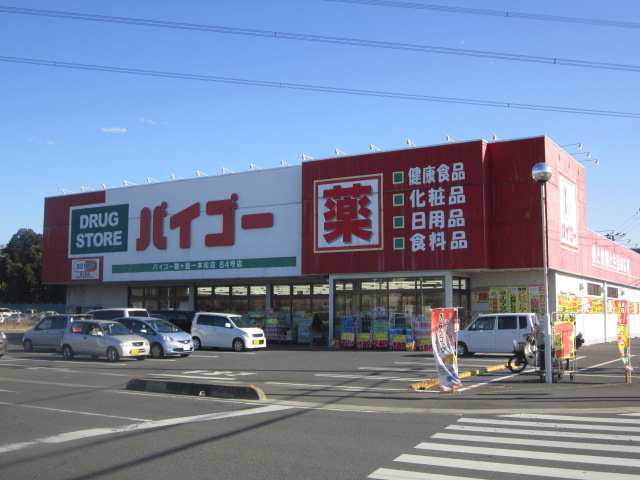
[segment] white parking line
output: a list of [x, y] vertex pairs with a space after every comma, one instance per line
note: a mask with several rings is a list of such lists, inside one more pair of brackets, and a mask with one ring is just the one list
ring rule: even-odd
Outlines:
[[158, 428], [176, 425], [223, 419], [242, 416], [267, 413], [290, 409], [295, 407], [271, 405], [273, 406], [268, 406], [229, 412], [168, 419], [152, 421], [145, 421], [138, 423], [119, 427], [105, 428], [97, 428], [64, 433], [57, 435], [42, 438], [31, 441], [0, 446], [0, 453], [15, 451], [43, 444], [54, 444], [100, 436], [121, 433], [137, 431]]
[[401, 372], [428, 373], [437, 371], [435, 367], [433, 368], [421, 368], [423, 369], [415, 368], [400, 368], [378, 367], [359, 367], [358, 370], [370, 371], [393, 372]]
[[138, 418], [121, 416], [109, 415], [98, 413], [88, 412], [84, 412], [76, 410], [69, 410], [54, 408], [40, 406], [19, 404], [6, 402], [0, 402], [0, 405], [12, 406], [15, 407], [26, 408], [49, 411], [53, 411], [61, 413], [69, 413], [75, 415], [84, 415], [118, 419], [134, 421], [144, 421], [145, 419]]
[[305, 384], [282, 382], [267, 382], [264, 384], [272, 385], [276, 385], [289, 386], [310, 388], [329, 389], [335, 389], [349, 391], [399, 391], [406, 392], [406, 389], [394, 389], [376, 388], [348, 386], [317, 385], [311, 384]]
[[343, 374], [315, 374], [316, 377], [339, 378], [343, 378], [365, 380], [371, 381], [378, 380], [392, 381], [411, 382], [415, 382], [424, 381], [424, 378], [412, 378], [394, 377], [372, 376], [353, 375]]
[[147, 376], [151, 377], [164, 378], [189, 379], [208, 380], [231, 381], [235, 381], [237, 378], [227, 377], [213, 377], [207, 376], [185, 375], [163, 374], [148, 374]]

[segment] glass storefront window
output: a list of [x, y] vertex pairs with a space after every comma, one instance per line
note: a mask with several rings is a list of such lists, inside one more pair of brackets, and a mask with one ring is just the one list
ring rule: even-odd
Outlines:
[[422, 290], [433, 289], [444, 289], [444, 279], [440, 278], [422, 278], [418, 280], [418, 288]]
[[228, 295], [224, 296], [218, 295], [213, 296], [213, 311], [224, 313], [230, 312], [231, 308], [231, 300]]
[[249, 287], [249, 291], [251, 296], [266, 295], [267, 290], [265, 285], [253, 285]]
[[231, 289], [231, 295], [236, 296], [247, 296], [248, 294], [248, 290], [249, 290], [248, 286], [232, 286]]
[[336, 281], [335, 284], [335, 288], [337, 291], [352, 290], [354, 289], [354, 286], [353, 282], [349, 281]]
[[342, 317], [354, 315], [364, 321], [371, 317], [379, 319], [387, 317], [391, 323], [401, 319], [409, 325], [411, 319], [429, 318], [431, 308], [444, 308], [444, 277], [424, 277], [417, 278], [364, 279], [360, 280], [336, 280], [335, 285], [335, 319], [335, 325], [338, 326]]
[[266, 312], [266, 285], [261, 285], [259, 286], [249, 286], [249, 312]]
[[196, 311], [213, 311], [213, 287], [197, 287]]
[[236, 313], [243, 314], [247, 313], [249, 309], [248, 294], [248, 286], [231, 286], [230, 313]]
[[310, 295], [311, 293], [311, 285], [293, 285], [293, 294], [294, 296], [303, 295]]
[[289, 296], [291, 293], [291, 285], [273, 285], [272, 288], [272, 292], [273, 296], [279, 296], [284, 295]]
[[316, 284], [312, 285], [313, 289], [313, 295], [326, 295], [328, 298], [329, 292], [330, 294], [329, 284], [325, 283], [326, 284]]
[[144, 304], [144, 288], [129, 288], [129, 297], [128, 302], [129, 306], [137, 308], [142, 308]]
[[188, 309], [189, 305], [189, 287], [183, 287], [169, 286], [167, 287], [133, 287], [129, 289], [129, 306], [148, 309], [148, 311], [174, 309]]
[[466, 327], [471, 320], [470, 313], [471, 296], [469, 291], [470, 283], [470, 279], [459, 277], [453, 277], [453, 306], [458, 308], [458, 317], [460, 320], [460, 328]]

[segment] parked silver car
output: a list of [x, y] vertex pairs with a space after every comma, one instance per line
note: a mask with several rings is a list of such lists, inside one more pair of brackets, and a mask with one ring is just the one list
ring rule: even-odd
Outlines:
[[150, 344], [150, 353], [153, 358], [161, 358], [165, 356], [175, 356], [179, 355], [185, 357], [189, 356], [194, 350], [194, 343], [191, 336], [175, 325], [167, 321], [156, 318], [132, 317], [115, 318], [114, 321], [120, 322], [135, 334], [146, 338]]
[[60, 340], [63, 332], [75, 321], [80, 320], [91, 319], [91, 315], [81, 314], [58, 314], [54, 312], [54, 314], [43, 318], [35, 327], [30, 329], [24, 333], [22, 343], [25, 351], [30, 352], [35, 349], [60, 350]]
[[132, 334], [130, 330], [121, 323], [109, 320], [87, 320], [74, 322], [68, 330], [64, 332], [60, 345], [64, 358], [70, 360], [76, 355], [89, 355], [94, 358], [105, 356], [109, 362], [116, 362], [121, 358], [135, 358], [143, 361], [150, 352], [149, 343], [145, 338]]

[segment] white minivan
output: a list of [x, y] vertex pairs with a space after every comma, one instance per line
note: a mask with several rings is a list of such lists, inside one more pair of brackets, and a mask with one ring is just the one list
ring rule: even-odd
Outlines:
[[195, 349], [198, 350], [204, 347], [211, 347], [230, 348], [238, 352], [248, 349], [258, 349], [266, 347], [266, 338], [263, 330], [252, 325], [245, 319], [239, 315], [222, 313], [207, 313], [196, 313], [193, 319], [190, 333], [193, 339]]
[[457, 348], [458, 356], [470, 355], [477, 352], [488, 353], [512, 353], [514, 349], [514, 340], [522, 343], [525, 332], [533, 334], [538, 324], [536, 313], [502, 313], [500, 314], [484, 314], [479, 316], [464, 329], [459, 331]]

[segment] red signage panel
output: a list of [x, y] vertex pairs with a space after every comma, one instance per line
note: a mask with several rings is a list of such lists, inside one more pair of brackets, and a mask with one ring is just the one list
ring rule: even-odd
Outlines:
[[487, 228], [484, 221], [487, 210], [484, 177], [486, 143], [481, 141], [379, 153], [303, 163], [303, 274], [435, 270], [461, 268], [486, 268], [488, 255], [486, 242]]

